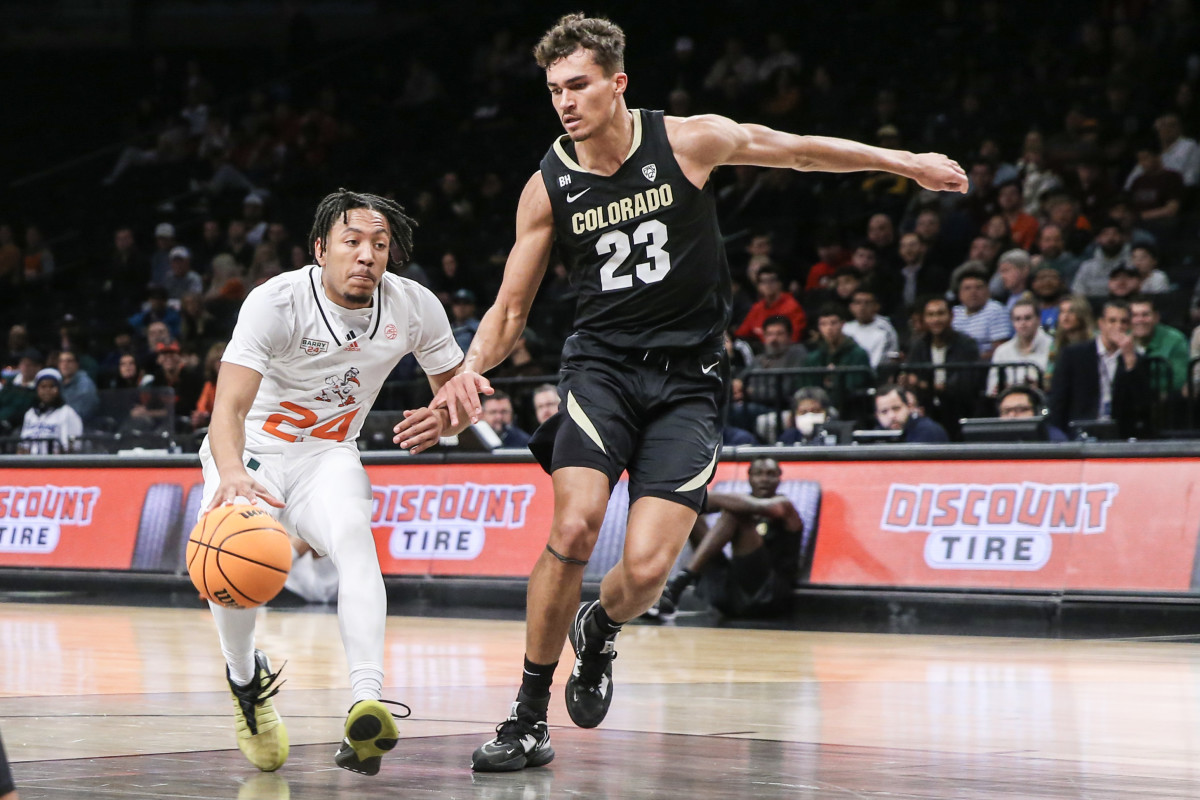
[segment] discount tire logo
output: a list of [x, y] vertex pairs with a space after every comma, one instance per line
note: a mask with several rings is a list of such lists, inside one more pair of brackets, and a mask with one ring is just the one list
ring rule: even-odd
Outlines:
[[1053, 547], [1053, 535], [1102, 534], [1106, 531], [1109, 512], [1119, 490], [1117, 484], [1046, 484], [1027, 482], [1016, 484], [891, 484], [880, 524], [882, 529], [899, 533], [927, 532], [924, 551], [926, 565], [936, 569], [1003, 570], [1036, 571], [1048, 563]]
[[463, 483], [439, 485], [373, 486], [372, 528], [390, 527], [389, 552], [394, 559], [431, 559], [474, 560], [483, 550], [487, 528], [519, 529], [524, 527], [529, 505], [536, 493], [533, 485]]
[[55, 551], [59, 542], [61, 525], [78, 526], [90, 525], [94, 508], [100, 496], [100, 487], [43, 485], [39, 486], [0, 486], [0, 552], [45, 554]]

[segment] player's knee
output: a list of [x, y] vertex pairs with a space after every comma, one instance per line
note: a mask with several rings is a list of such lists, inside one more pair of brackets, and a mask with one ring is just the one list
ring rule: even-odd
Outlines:
[[626, 578], [631, 588], [638, 592], [654, 594], [659, 592], [669, 576], [674, 563], [672, 559], [652, 555], [642, 558], [629, 560], [625, 560], [624, 567]]
[[590, 555], [598, 536], [603, 517], [596, 519], [584, 514], [565, 513], [557, 519], [551, 537], [551, 545], [559, 552], [570, 557], [586, 559]]

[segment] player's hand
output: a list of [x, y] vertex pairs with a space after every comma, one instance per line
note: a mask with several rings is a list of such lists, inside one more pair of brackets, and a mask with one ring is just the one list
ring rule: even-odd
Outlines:
[[460, 426], [459, 410], [466, 411], [471, 423], [478, 422], [482, 413], [479, 394], [490, 395], [495, 391], [488, 380], [481, 374], [468, 370], [452, 378], [441, 387], [430, 404], [430, 409], [446, 408], [449, 414], [451, 428]]
[[404, 419], [395, 425], [393, 442], [415, 454], [420, 453], [438, 443], [446, 426], [447, 411], [443, 409], [420, 408], [415, 410], [404, 410]]
[[938, 191], [952, 191], [966, 194], [969, 187], [969, 181], [963, 168], [955, 161], [942, 154], [934, 153], [924, 153], [915, 155], [916, 165], [913, 177], [923, 189]]
[[259, 500], [275, 508], [282, 508], [286, 505], [274, 496], [264, 487], [243, 471], [239, 476], [223, 477], [213, 498], [204, 510], [204, 514], [222, 505], [234, 503], [239, 498], [243, 499], [252, 504]]

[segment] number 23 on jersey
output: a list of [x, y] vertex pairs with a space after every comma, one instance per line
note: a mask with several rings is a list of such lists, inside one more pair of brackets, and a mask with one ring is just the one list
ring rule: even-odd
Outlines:
[[292, 416], [282, 413], [271, 414], [263, 424], [264, 431], [285, 441], [292, 442], [299, 440], [301, 434], [293, 434], [281, 429], [281, 425], [286, 424], [302, 432], [312, 429], [307, 436], [338, 442], [344, 441], [349, 431], [353, 420], [359, 409], [356, 408], [337, 416], [314, 428], [318, 420], [317, 414], [311, 410], [285, 400], [280, 406], [297, 416]]
[[[632, 288], [635, 275], [644, 284], [656, 283], [664, 279], [671, 268], [669, 253], [664, 248], [668, 240], [668, 228], [659, 220], [653, 219], [642, 222], [631, 235], [621, 230], [612, 230], [600, 237], [596, 243], [596, 252], [602, 256], [611, 254], [600, 270], [602, 292]], [[639, 262], [632, 273], [617, 275], [617, 270], [625, 263], [632, 251], [632, 245], [646, 244], [645, 254], [653, 261]]]

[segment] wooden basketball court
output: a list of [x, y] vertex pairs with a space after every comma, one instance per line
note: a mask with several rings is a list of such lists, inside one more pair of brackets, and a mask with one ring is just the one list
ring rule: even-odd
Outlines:
[[350, 698], [335, 616], [329, 612], [261, 611], [259, 642], [288, 680], [276, 702], [290, 729], [290, 762], [276, 774], [260, 774], [237, 752], [216, 633], [206, 610], [6, 603], [0, 606], [0, 725], [23, 800], [78, 798], [525, 798], [1194, 798], [1200, 796], [1200, 646], [1182, 641], [1081, 641], [790, 632], [717, 628], [628, 626], [618, 641], [615, 701], [606, 723], [592, 731], [571, 726], [560, 695], [571, 660], [564, 654], [549, 717], [557, 759], [546, 768], [501, 775], [472, 775], [468, 757], [508, 712], [523, 651], [522, 622], [389, 617], [384, 696], [412, 705], [413, 717], [400, 723], [403, 739], [375, 779], [336, 769], [332, 758]]

